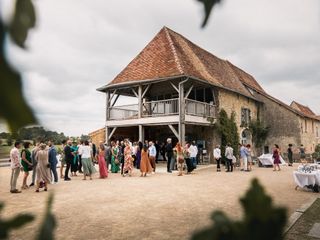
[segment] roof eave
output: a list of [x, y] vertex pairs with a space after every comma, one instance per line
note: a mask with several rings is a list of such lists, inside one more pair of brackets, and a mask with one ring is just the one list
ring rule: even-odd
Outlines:
[[153, 79], [137, 80], [129, 80], [125, 82], [121, 83], [117, 83], [113, 84], [110, 83], [106, 85], [96, 89], [97, 91], [104, 92], [108, 89], [119, 88], [124, 88], [131, 87], [135, 85], [139, 85], [141, 84], [143, 85], [157, 81], [158, 82], [166, 81], [167, 80], [171, 80], [184, 77], [188, 77], [185, 75], [176, 75], [176, 76]]

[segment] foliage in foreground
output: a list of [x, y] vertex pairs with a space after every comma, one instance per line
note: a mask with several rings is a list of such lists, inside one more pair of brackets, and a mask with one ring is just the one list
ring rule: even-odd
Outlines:
[[271, 197], [266, 194], [263, 188], [256, 178], [252, 182], [251, 187], [240, 201], [244, 211], [244, 215], [242, 219], [238, 221], [231, 220], [221, 211], [215, 211], [212, 215], [212, 219], [215, 223], [210, 227], [194, 234], [191, 240], [244, 240], [242, 239], [251, 240], [279, 240], [283, 239], [283, 233], [286, 222], [286, 209], [281, 207], [274, 207], [272, 201]]
[[[56, 225], [56, 221], [54, 216], [51, 211], [52, 207], [53, 199], [53, 194], [50, 194], [48, 198], [47, 206], [46, 207], [46, 211], [42, 224], [40, 225], [39, 234], [36, 238], [38, 240], [53, 240], [54, 238], [54, 230]], [[7, 239], [10, 231], [20, 228], [34, 220], [34, 216], [30, 214], [18, 214], [18, 215], [8, 220], [4, 220], [0, 217], [0, 239]], [[2, 212], [1, 211], [4, 207], [4, 203], [0, 202], [0, 213]]]

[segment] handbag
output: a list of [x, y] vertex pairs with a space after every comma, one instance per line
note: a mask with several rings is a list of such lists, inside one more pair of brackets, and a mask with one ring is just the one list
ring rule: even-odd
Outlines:
[[119, 165], [120, 162], [117, 157], [114, 161], [115, 164], [118, 165]]
[[49, 162], [47, 165], [47, 168], [50, 168], [51, 166], [51, 164]]

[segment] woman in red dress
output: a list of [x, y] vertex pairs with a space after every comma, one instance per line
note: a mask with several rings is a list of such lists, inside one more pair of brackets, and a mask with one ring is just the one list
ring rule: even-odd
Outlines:
[[107, 178], [108, 176], [108, 169], [106, 168], [105, 151], [106, 151], [105, 148], [104, 144], [100, 144], [99, 151], [99, 153], [97, 157], [99, 168], [100, 178]]
[[278, 166], [278, 171], [282, 170], [280, 168], [280, 150], [278, 145], [276, 144], [273, 146], [275, 147], [273, 151], [274, 166], [274, 170], [272, 171], [276, 171], [276, 170]]

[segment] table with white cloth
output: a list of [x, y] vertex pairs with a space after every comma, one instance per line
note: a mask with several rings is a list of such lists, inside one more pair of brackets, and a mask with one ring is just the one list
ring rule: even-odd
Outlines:
[[313, 186], [319, 186], [320, 184], [320, 171], [318, 170], [310, 172], [294, 171], [293, 174], [294, 180], [297, 185], [296, 190], [297, 188], [298, 187], [303, 188], [307, 186], [308, 187]]

